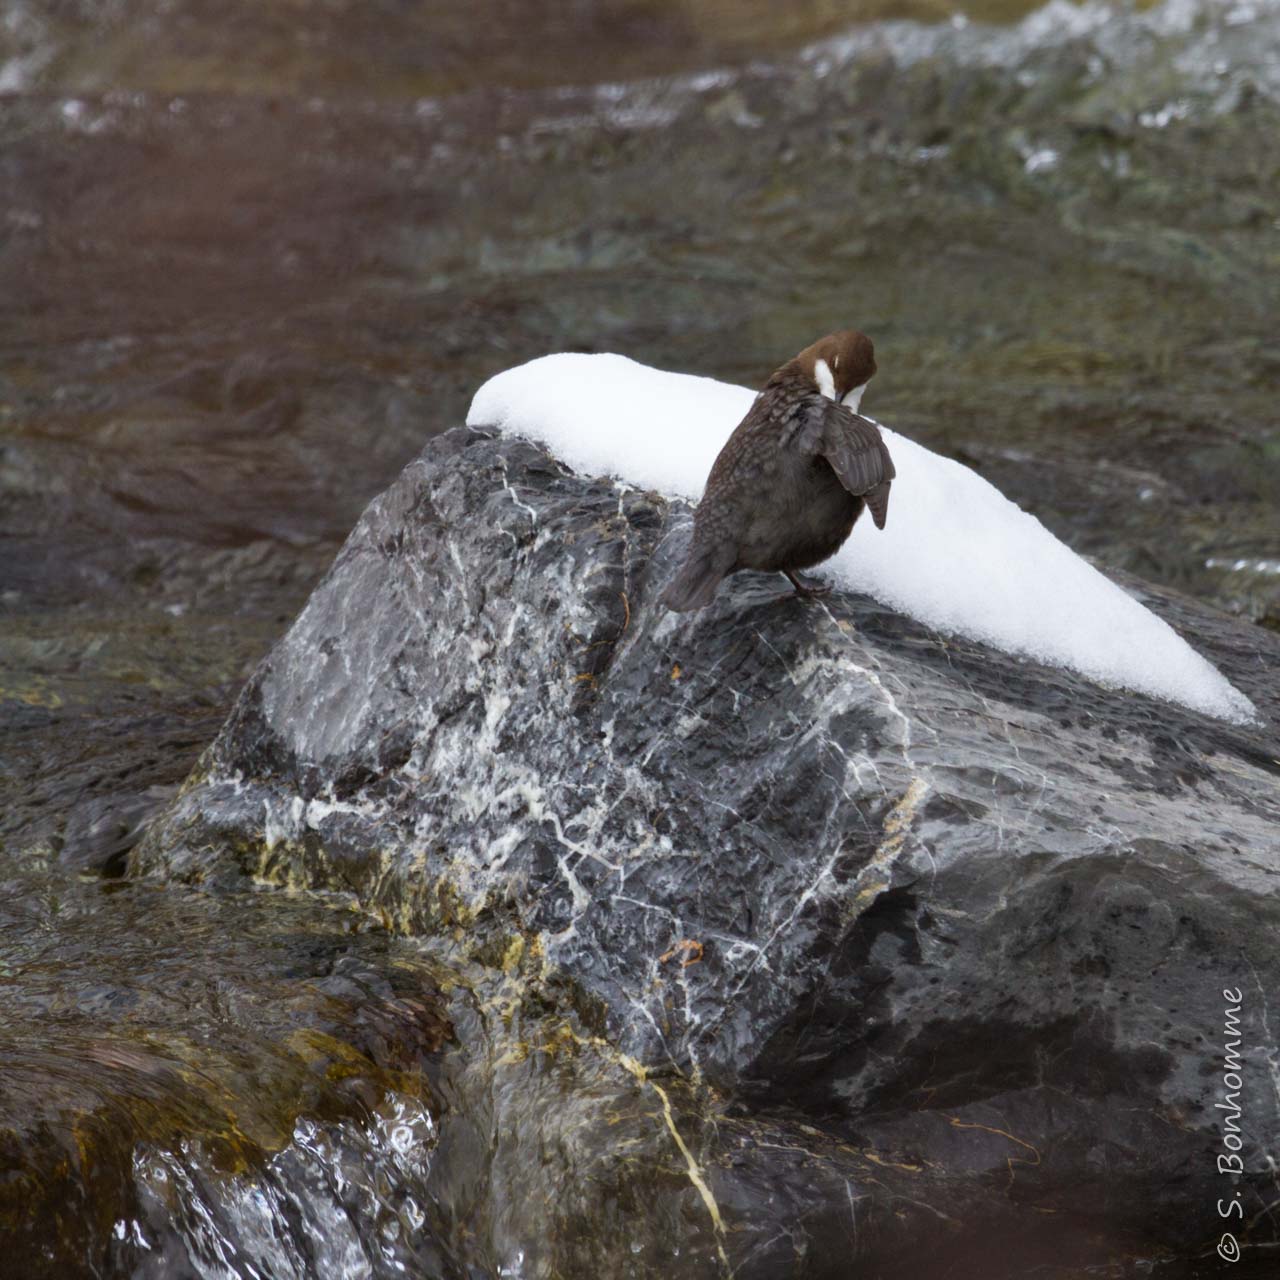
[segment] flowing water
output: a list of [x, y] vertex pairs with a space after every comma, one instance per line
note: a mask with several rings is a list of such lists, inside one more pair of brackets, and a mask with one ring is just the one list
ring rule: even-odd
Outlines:
[[[571, 1274], [607, 1275], [647, 1178], [610, 1171], [610, 1196], [579, 1191], [610, 1107], [617, 1139], [657, 1152], [679, 1182], [667, 1126], [684, 1104], [561, 1027], [521, 1023], [512, 966], [475, 974], [448, 947], [397, 940], [344, 899], [164, 889], [119, 878], [141, 823], [180, 783], [253, 665], [294, 614], [363, 506], [433, 434], [460, 421], [472, 391], [490, 372], [550, 350], [603, 350], [750, 383], [824, 330], [853, 323], [876, 338], [881, 369], [866, 404], [876, 416], [979, 469], [1081, 552], [1280, 627], [1280, 339], [1280, 7], [1272, 0], [1176, 0], [1142, 11], [991, 0], [959, 9], [936, 0], [774, 4], [761, 0], [595, 0], [412, 7], [393, 4], [18, 3], [0, 10], [0, 968], [3, 1081], [0, 1223], [21, 1275], [545, 1274], [539, 1245], [505, 1225], [532, 1178], [580, 1222]], [[632, 1241], [637, 1276], [662, 1268], [667, 1235]], [[717, 1240], [703, 1221], [671, 1236], [712, 1266]]]

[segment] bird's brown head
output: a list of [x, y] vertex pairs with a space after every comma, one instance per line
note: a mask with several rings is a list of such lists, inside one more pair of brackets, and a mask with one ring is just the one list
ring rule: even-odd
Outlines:
[[791, 363], [827, 397], [845, 404], [856, 412], [864, 389], [876, 370], [873, 344], [867, 336], [855, 330], [840, 330], [828, 335], [801, 351]]

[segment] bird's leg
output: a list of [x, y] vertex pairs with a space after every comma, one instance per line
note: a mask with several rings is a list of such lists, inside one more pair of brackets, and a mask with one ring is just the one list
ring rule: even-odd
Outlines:
[[812, 579], [806, 579], [791, 571], [782, 571], [795, 588], [794, 593], [796, 597], [819, 599], [830, 595], [832, 589], [830, 585], [824, 584]]

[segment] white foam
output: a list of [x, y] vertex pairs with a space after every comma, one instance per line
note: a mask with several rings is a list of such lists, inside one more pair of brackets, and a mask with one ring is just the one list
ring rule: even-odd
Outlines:
[[[1254, 706], [1165, 623], [1097, 571], [975, 472], [883, 427], [896, 468], [886, 529], [878, 532], [869, 519], [860, 520], [846, 546], [822, 567], [824, 574], [940, 631], [977, 639], [1014, 654], [1069, 668], [1108, 686], [1133, 689], [1238, 722], [1255, 718]], [[540, 442], [580, 474], [611, 476], [670, 495], [698, 499], [716, 453], [752, 403], [754, 392], [706, 378], [660, 371], [617, 355], [562, 354], [543, 357], [490, 378], [476, 393], [466, 422]]]

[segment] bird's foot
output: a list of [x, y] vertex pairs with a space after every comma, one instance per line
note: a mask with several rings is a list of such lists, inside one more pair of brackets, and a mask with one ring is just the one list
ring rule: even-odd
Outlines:
[[794, 597], [813, 599], [821, 599], [831, 595], [831, 586], [812, 579], [808, 579], [790, 571], [782, 571], [795, 588]]

